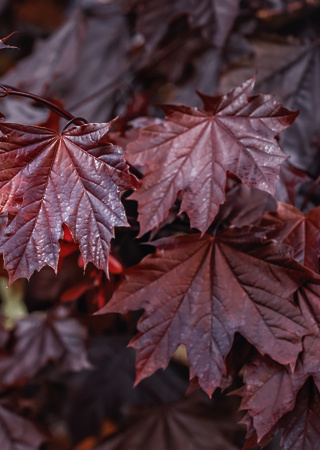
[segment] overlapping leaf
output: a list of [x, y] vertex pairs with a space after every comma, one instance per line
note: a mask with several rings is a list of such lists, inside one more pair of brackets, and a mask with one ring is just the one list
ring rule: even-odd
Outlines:
[[0, 157], [0, 213], [7, 212], [9, 219], [5, 234], [0, 243], [0, 251], [4, 254], [5, 265], [11, 281], [20, 277], [30, 277], [34, 271], [47, 264], [57, 269], [59, 242], [63, 235], [62, 224], [67, 224], [75, 240], [79, 244], [85, 265], [90, 261], [107, 272], [107, 262], [110, 244], [115, 226], [127, 226], [126, 216], [119, 198], [120, 190], [137, 187], [137, 180], [129, 173], [120, 148], [102, 141], [111, 124], [87, 124], [71, 128], [61, 134], [47, 128], [26, 126], [17, 124], [1, 123], [0, 130], [3, 134], [0, 143], [1, 152]]
[[18, 321], [14, 331], [15, 343], [12, 351], [0, 357], [0, 370], [1, 378], [0, 385], [5, 386], [17, 384], [29, 379], [33, 376], [50, 361], [57, 363], [62, 370], [69, 371], [77, 371], [91, 367], [86, 354], [86, 346], [87, 332], [84, 326], [76, 319], [69, 316], [66, 310], [61, 308], [54, 311], [47, 317], [43, 315], [31, 315]]
[[279, 202], [277, 211], [265, 213], [262, 224], [270, 226], [276, 226], [275, 230], [270, 236], [288, 245], [292, 246], [295, 250], [295, 258], [300, 263], [317, 272], [319, 271], [320, 239], [320, 207], [313, 208], [305, 215], [295, 207], [291, 205]]
[[152, 51], [166, 33], [169, 23], [182, 14], [189, 14], [191, 24], [195, 27], [200, 27], [205, 37], [218, 47], [223, 47], [233, 24], [239, 12], [239, 0], [232, 0], [222, 3], [218, 0], [187, 0], [180, 0], [173, 3], [167, 0], [160, 2], [155, 0], [151, 1], [145, 1], [127, 0], [124, 2], [127, 7], [134, 5], [137, 13], [137, 18], [136, 29], [144, 35], [146, 39], [146, 43]]
[[286, 415], [281, 422], [281, 428], [283, 429], [281, 441], [283, 450], [309, 450], [317, 449], [319, 445], [320, 433], [320, 395], [318, 390], [314, 385], [310, 379], [299, 393], [296, 402], [294, 410]]
[[204, 110], [174, 105], [162, 107], [168, 116], [161, 124], [148, 127], [140, 131], [140, 138], [128, 146], [128, 159], [132, 164], [147, 165], [146, 171], [141, 188], [131, 197], [139, 203], [139, 217], [142, 234], [156, 227], [167, 215], [179, 192], [182, 192], [181, 211], [185, 211], [189, 215], [192, 227], [196, 227], [203, 232], [210, 226], [218, 210], [220, 204], [224, 202], [224, 193], [227, 171], [234, 173], [248, 186], [262, 189], [273, 194], [276, 180], [278, 176], [280, 165], [286, 158], [274, 138], [293, 122], [297, 114], [284, 108], [271, 96], [260, 95], [253, 97], [249, 97], [255, 82], [251, 79], [225, 96], [201, 96], [204, 104]]
[[209, 449], [222, 450], [235, 450], [238, 448], [237, 443], [237, 427], [233, 422], [225, 421], [219, 410], [218, 419], [214, 417], [214, 410], [209, 403], [197, 400], [197, 396], [194, 398], [190, 397], [179, 402], [169, 404], [165, 404], [159, 407], [147, 407], [141, 408], [132, 416], [128, 422], [127, 427], [120, 433], [94, 448], [97, 450], [119, 450], [125, 448], [133, 450], [140, 450], [141, 448], [163, 450], [171, 449], [180, 450], [205, 450]]
[[294, 365], [297, 357], [302, 348], [301, 337], [308, 332], [306, 322], [291, 297], [299, 285], [309, 277], [302, 267], [290, 260], [291, 253], [287, 248], [273, 242], [263, 244], [264, 233], [260, 231], [231, 229], [215, 237], [194, 235], [168, 238], [156, 242], [157, 252], [147, 257], [137, 266], [128, 270], [127, 280], [122, 284], [111, 300], [99, 313], [126, 311], [144, 308], [145, 312], [138, 325], [139, 332], [130, 344], [137, 349], [137, 382], [160, 368], [165, 368], [175, 350], [181, 343], [185, 344], [190, 365], [190, 378], [197, 376], [201, 387], [210, 395], [220, 383], [225, 370], [224, 360], [230, 350], [235, 332], [239, 332], [263, 354], [267, 354], [280, 363]]
[[[257, 434], [259, 441], [267, 436], [277, 424], [282, 417], [294, 409], [298, 393], [306, 381], [311, 375], [315, 384], [315, 391], [320, 388], [319, 364], [320, 344], [320, 280], [314, 280], [298, 289], [298, 299], [303, 315], [314, 329], [312, 334], [303, 337], [303, 350], [299, 356], [294, 372], [290, 367], [281, 365], [269, 359], [257, 356], [248, 364], [244, 377], [245, 386], [240, 391], [243, 398], [241, 408], [247, 410]], [[296, 415], [292, 411], [292, 418]], [[305, 395], [300, 393], [300, 398]], [[294, 420], [300, 420], [297, 416]]]
[[175, 401], [184, 395], [188, 387], [188, 381], [179, 370], [179, 366], [171, 364], [164, 373], [159, 371], [152, 376], [144, 380], [134, 388], [135, 370], [135, 353], [133, 349], [127, 347], [128, 339], [123, 336], [101, 336], [92, 341], [91, 352], [90, 356], [94, 366], [93, 370], [87, 371], [86, 376], [82, 375], [82, 380], [71, 387], [73, 393], [70, 397], [67, 408], [67, 420], [73, 436], [75, 443], [89, 435], [98, 435], [103, 421], [106, 417], [112, 419], [127, 416], [130, 410], [130, 405], [157, 405]]
[[241, 409], [248, 410], [248, 415], [257, 434], [258, 442], [266, 436], [283, 416], [294, 408], [297, 394], [304, 383], [305, 379], [302, 373], [297, 376], [293, 376], [290, 368], [279, 364], [271, 360], [257, 356], [251, 362], [246, 369], [244, 377], [245, 387], [238, 392], [242, 397]]

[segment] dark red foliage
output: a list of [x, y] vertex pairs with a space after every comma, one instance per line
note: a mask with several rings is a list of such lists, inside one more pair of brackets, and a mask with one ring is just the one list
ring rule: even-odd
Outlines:
[[134, 449], [153, 450], [224, 450], [249, 449], [256, 445], [269, 450], [318, 450], [320, 437], [320, 83], [320, 0], [176, 0], [101, 0], [0, 1], [0, 23], [5, 37], [0, 40], [0, 450]]

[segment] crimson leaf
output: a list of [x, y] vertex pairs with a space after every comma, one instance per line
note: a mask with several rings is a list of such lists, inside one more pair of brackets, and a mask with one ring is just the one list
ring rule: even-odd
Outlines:
[[207, 96], [200, 94], [204, 104], [204, 110], [176, 105], [162, 106], [167, 116], [161, 124], [150, 126], [140, 131], [140, 138], [128, 146], [128, 159], [132, 164], [147, 165], [146, 171], [141, 188], [131, 197], [139, 202], [140, 235], [158, 226], [162, 222], [181, 191], [182, 195], [181, 211], [187, 212], [191, 222], [191, 226], [205, 232], [212, 222], [220, 205], [225, 199], [224, 190], [226, 185], [227, 171], [234, 173], [248, 186], [262, 189], [274, 194], [274, 188], [280, 165], [286, 158], [274, 138], [294, 121], [297, 114], [284, 108], [270, 95], [260, 95], [249, 97], [254, 85], [254, 78], [223, 96]]
[[165, 368], [177, 347], [182, 343], [186, 345], [190, 368], [190, 379], [197, 375], [201, 387], [210, 395], [220, 383], [225, 370], [225, 358], [230, 350], [235, 332], [239, 332], [262, 353], [266, 353], [282, 364], [295, 364], [298, 355], [302, 348], [300, 340], [302, 335], [306, 334], [306, 323], [291, 297], [299, 285], [306, 280], [304, 269], [290, 259], [290, 250], [275, 242], [261, 243], [264, 235], [260, 231], [231, 229], [216, 237], [195, 235], [167, 238], [154, 243], [157, 248], [156, 253], [147, 257], [138, 265], [128, 270], [127, 279], [115, 293], [111, 301], [98, 313], [121, 312], [144, 308], [145, 312], [138, 325], [139, 332], [130, 343], [137, 351], [137, 382], [160, 368]]
[[247, 365], [244, 376], [245, 387], [235, 392], [242, 396], [241, 409], [248, 410], [248, 419], [251, 418], [253, 426], [257, 434], [259, 442], [271, 431], [278, 421], [283, 416], [294, 408], [296, 397], [305, 380], [302, 373], [293, 377], [290, 368], [279, 364], [269, 359], [257, 356]]
[[4, 134], [1, 138], [0, 168], [0, 213], [8, 212], [9, 219], [5, 234], [0, 243], [0, 250], [4, 255], [5, 264], [11, 282], [20, 277], [30, 277], [34, 271], [47, 264], [57, 270], [59, 250], [59, 241], [63, 236], [62, 223], [67, 224], [75, 240], [79, 244], [85, 265], [90, 261], [107, 273], [108, 269], [107, 262], [114, 226], [127, 226], [125, 213], [119, 198], [120, 190], [137, 187], [137, 180], [129, 172], [123, 157], [123, 149], [101, 140], [109, 128], [112, 123], [86, 124], [72, 128], [61, 133], [45, 128], [9, 123], [0, 123], [0, 131]]

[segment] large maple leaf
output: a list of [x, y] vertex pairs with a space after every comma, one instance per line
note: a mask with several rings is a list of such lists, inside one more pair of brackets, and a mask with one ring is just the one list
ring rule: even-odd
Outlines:
[[114, 226], [127, 226], [125, 212], [119, 198], [121, 190], [137, 187], [137, 180], [129, 172], [123, 157], [123, 149], [101, 140], [109, 128], [111, 123], [89, 124], [73, 127], [61, 133], [45, 128], [9, 123], [0, 123], [0, 130], [3, 134], [0, 143], [0, 213], [7, 212], [9, 219], [5, 234], [0, 243], [0, 250], [4, 255], [5, 265], [11, 281], [20, 277], [30, 277], [32, 273], [47, 264], [57, 269], [59, 249], [59, 241], [63, 236], [62, 223], [68, 224], [75, 241], [79, 243], [85, 265], [90, 261], [107, 272], [107, 262], [110, 244], [113, 234]]
[[160, 124], [147, 127], [140, 131], [140, 138], [128, 146], [128, 159], [132, 164], [147, 165], [146, 171], [141, 188], [131, 197], [138, 201], [141, 235], [159, 225], [164, 219], [177, 197], [178, 193], [182, 192], [181, 212], [185, 211], [189, 215], [191, 226], [197, 228], [203, 232], [209, 227], [217, 213], [220, 204], [224, 202], [225, 197], [224, 192], [228, 171], [232, 172], [248, 186], [262, 189], [273, 194], [276, 180], [278, 176], [280, 165], [286, 158], [274, 137], [293, 122], [297, 114], [284, 108], [270, 95], [249, 96], [255, 81], [251, 79], [224, 96], [207, 96], [200, 94], [204, 104], [204, 110], [183, 106], [171, 105], [162, 107], [166, 113], [166, 119]]
[[197, 375], [201, 387], [210, 395], [220, 383], [225, 370], [225, 358], [230, 350], [235, 332], [239, 332], [263, 354], [267, 354], [280, 363], [294, 365], [301, 349], [301, 336], [307, 333], [305, 321], [291, 297], [298, 287], [308, 276], [302, 267], [290, 259], [291, 254], [285, 246], [274, 242], [262, 243], [264, 234], [253, 230], [229, 229], [214, 238], [205, 234], [200, 240], [198, 235], [166, 238], [153, 244], [157, 247], [156, 253], [147, 257], [138, 265], [128, 270], [127, 279], [115, 293], [111, 301], [98, 313], [121, 312], [144, 308], [145, 312], [138, 325], [139, 332], [130, 344], [137, 349], [137, 382], [160, 368], [165, 368], [173, 353], [180, 344], [185, 344], [190, 365], [190, 379]]

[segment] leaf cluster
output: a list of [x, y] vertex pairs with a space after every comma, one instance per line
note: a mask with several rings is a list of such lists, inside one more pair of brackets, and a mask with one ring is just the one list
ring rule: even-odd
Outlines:
[[[25, 36], [9, 35], [0, 41], [1, 55], [14, 51], [7, 39], [23, 49], [21, 57], [1, 78], [0, 196], [1, 308], [0, 345], [0, 439], [8, 449], [66, 448], [131, 449], [247, 449], [257, 446], [270, 449], [315, 450], [320, 439], [320, 264], [320, 157], [319, 111], [320, 91], [320, 5], [318, 1], [170, 1], [141, 0], [70, 2], [69, 6], [50, 0], [57, 17], [43, 28], [44, 40], [29, 31], [34, 46], [29, 55], [23, 54]], [[9, 17], [19, 26], [14, 5], [4, 4], [0, 22]]]

